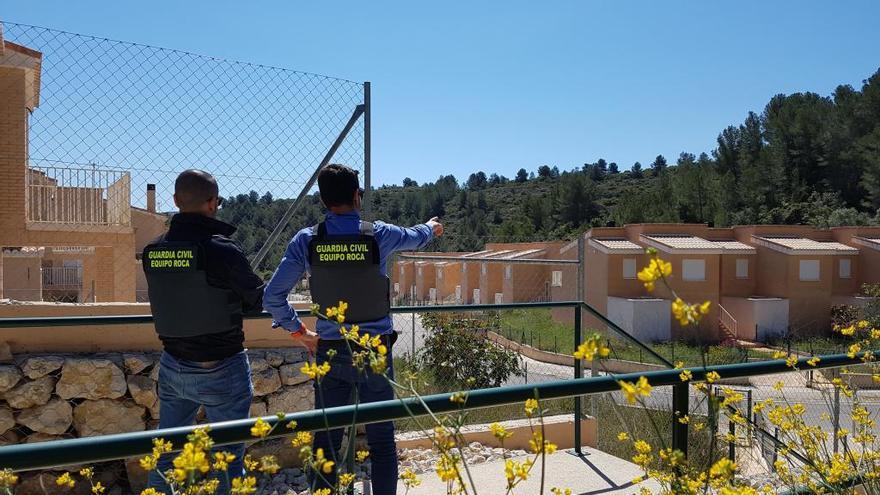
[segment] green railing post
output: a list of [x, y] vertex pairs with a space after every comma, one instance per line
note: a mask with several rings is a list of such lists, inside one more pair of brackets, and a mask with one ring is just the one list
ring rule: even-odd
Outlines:
[[730, 461], [735, 461], [736, 457], [736, 446], [735, 441], [736, 429], [735, 422], [728, 418], [729, 425], [728, 430], [730, 437], [728, 444], [728, 457]]
[[679, 421], [680, 418], [689, 414], [689, 389], [687, 383], [683, 383], [673, 386], [672, 399], [673, 404], [672, 425], [672, 449], [681, 451], [687, 458], [688, 450], [688, 424]]
[[[584, 234], [579, 234], [578, 243], [577, 286], [577, 299], [582, 305], [585, 300], [584, 280], [585, 258]], [[574, 441], [576, 454], [583, 455], [582, 449], [581, 424], [581, 420], [583, 416], [582, 405], [582, 396], [574, 396]], [[574, 307], [574, 340], [572, 350], [576, 350], [582, 341], [582, 311], [580, 306]], [[574, 359], [574, 376], [576, 380], [583, 377], [583, 362], [579, 359]]]
[[[581, 427], [582, 409], [581, 396], [576, 396], [574, 407], [574, 435], [575, 451], [578, 455], [582, 454], [581, 437]], [[582, 332], [581, 309], [578, 307], [574, 309], [574, 350], [580, 344], [582, 337]], [[580, 379], [583, 375], [583, 365], [581, 359], [574, 359], [574, 375], [575, 379]]]

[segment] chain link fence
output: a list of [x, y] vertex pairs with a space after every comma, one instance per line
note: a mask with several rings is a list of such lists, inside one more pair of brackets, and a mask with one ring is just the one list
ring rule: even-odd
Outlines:
[[[33, 301], [120, 302], [145, 301], [145, 284], [137, 258], [144, 245], [164, 231], [170, 214], [176, 210], [173, 200], [174, 179], [183, 169], [205, 169], [217, 178], [225, 203], [219, 217], [242, 227], [235, 236], [249, 255], [261, 250], [278, 222], [286, 217], [290, 225], [267, 247], [261, 270], [276, 264], [291, 233], [321, 212], [311, 195], [313, 173], [326, 160], [346, 164], [360, 171], [369, 186], [369, 84], [280, 68], [221, 59], [174, 50], [99, 38], [9, 22], [0, 22], [0, 128], [0, 172], [4, 189], [0, 209], [3, 219], [0, 246], [4, 251], [2, 297]], [[295, 199], [301, 197], [293, 216], [284, 216]], [[79, 269], [72, 279], [66, 274]]]

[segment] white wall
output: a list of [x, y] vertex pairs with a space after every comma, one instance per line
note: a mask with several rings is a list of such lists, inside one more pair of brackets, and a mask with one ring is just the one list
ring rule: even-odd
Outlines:
[[757, 326], [758, 332], [757, 337], [759, 341], [763, 341], [769, 338], [785, 334], [788, 327], [789, 303], [788, 299], [778, 299], [770, 298], [766, 299], [750, 298], [754, 309], [754, 320]]
[[636, 299], [609, 297], [607, 304], [607, 317], [626, 331], [641, 340], [650, 342], [667, 341], [671, 339], [671, 318], [669, 301], [661, 299]]

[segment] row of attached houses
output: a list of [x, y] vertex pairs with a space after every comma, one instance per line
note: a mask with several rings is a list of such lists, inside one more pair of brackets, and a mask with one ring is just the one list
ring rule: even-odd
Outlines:
[[[880, 283], [880, 227], [847, 227], [819, 229], [803, 226], [752, 226], [713, 228], [698, 224], [639, 224], [615, 228], [594, 228], [584, 234], [584, 300], [621, 327], [645, 340], [694, 339], [712, 341], [733, 337], [746, 340], [762, 340], [781, 335], [825, 334], [830, 330], [833, 305], [863, 305], [868, 299], [860, 295], [862, 285]], [[401, 301], [445, 303], [479, 304], [578, 299], [578, 241], [567, 243], [488, 244], [483, 251], [472, 253], [425, 253], [400, 259], [395, 266], [393, 278], [395, 293]], [[662, 258], [672, 263], [673, 273], [668, 282], [675, 294], [689, 302], [711, 301], [711, 311], [697, 328], [682, 328], [672, 316], [669, 303], [674, 294], [661, 283], [650, 294], [636, 276], [649, 261], [646, 248], [655, 248]], [[602, 323], [585, 311], [586, 326], [601, 329]], [[561, 321], [571, 321], [572, 309], [552, 312]]]
[[560, 242], [542, 242], [538, 243], [489, 243], [483, 251], [467, 253], [412, 253], [401, 257], [394, 265], [392, 277], [395, 298], [399, 301], [408, 303], [493, 304], [551, 300], [554, 275], [560, 268], [549, 260], [557, 260], [566, 243]]

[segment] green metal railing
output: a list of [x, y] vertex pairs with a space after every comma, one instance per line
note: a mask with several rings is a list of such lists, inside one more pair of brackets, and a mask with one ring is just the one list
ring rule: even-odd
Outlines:
[[[522, 402], [530, 398], [549, 399], [566, 398], [617, 391], [620, 380], [633, 381], [644, 375], [654, 387], [680, 385], [680, 369], [655, 371], [555, 381], [537, 384], [473, 390], [468, 392], [466, 403], [461, 405], [451, 401], [452, 393], [435, 394], [418, 398], [407, 398], [288, 414], [280, 419], [275, 415], [262, 418], [271, 425], [281, 423], [269, 436], [280, 437], [293, 434], [283, 426], [292, 421], [297, 421], [297, 431], [310, 431], [407, 418], [413, 415], [425, 415], [429, 412], [441, 413], [464, 409], [474, 409]], [[184, 427], [0, 447], [0, 467], [16, 470], [42, 469], [67, 465], [94, 463], [146, 455], [152, 451], [152, 438], [162, 438], [172, 442], [179, 449], [196, 426]], [[704, 381], [707, 373], [715, 371], [725, 378], [739, 378], [796, 371], [782, 359], [747, 363], [689, 368], [693, 375], [693, 382]], [[210, 424], [212, 438], [219, 445], [253, 441], [250, 431], [255, 418]], [[817, 366], [807, 366], [808, 357], [799, 360], [797, 365], [804, 369], [833, 368], [861, 363], [867, 351], [851, 357], [845, 354], [822, 356]]]
[[[609, 329], [633, 344], [671, 370], [675, 366], [654, 350], [623, 329], [589, 304], [579, 301], [557, 301], [550, 302], [466, 305], [398, 306], [391, 308], [391, 314], [441, 312], [478, 312], [520, 309], [537, 309], [570, 308], [574, 310], [574, 322], [573, 349], [582, 342], [582, 311], [587, 311]], [[7, 318], [0, 318], [0, 329], [7, 328], [61, 327], [67, 326], [98, 325], [147, 324], [154, 322], [151, 314], [138, 315], [37, 317]], [[687, 425], [680, 423], [673, 413], [672, 418], [672, 447], [687, 454]], [[688, 394], [687, 385], [680, 385], [673, 387], [673, 405], [680, 410], [688, 410]], [[579, 419], [584, 417], [581, 400], [576, 400], [574, 406], [574, 438], [581, 438], [581, 423]], [[580, 379], [583, 375], [583, 363], [578, 359], [574, 359], [574, 379]], [[272, 318], [267, 312], [246, 315], [245, 319], [267, 319]], [[302, 317], [314, 316], [310, 310], [297, 310], [297, 314]], [[579, 454], [583, 451], [579, 444], [574, 448]]]
[[[466, 405], [450, 402], [451, 392], [417, 398], [409, 398], [289, 414], [282, 419], [272, 416], [262, 418], [272, 425], [280, 424], [269, 436], [278, 437], [293, 434], [283, 426], [292, 421], [298, 422], [297, 431], [310, 431], [407, 418], [432, 412], [441, 413], [462, 409], [475, 409], [522, 402], [529, 398], [552, 399], [579, 397], [619, 390], [618, 380], [633, 381], [645, 375], [654, 387], [672, 386], [672, 447], [687, 453], [688, 426], [678, 421], [674, 411], [689, 411], [688, 384], [681, 382], [679, 375], [682, 371], [653, 349], [631, 335], [591, 306], [579, 301], [469, 305], [401, 306], [392, 308], [392, 313], [465, 312], [501, 311], [517, 309], [574, 308], [574, 347], [582, 341], [582, 312], [589, 313], [604, 325], [664, 365], [667, 370], [598, 377], [582, 378], [583, 362], [574, 359], [574, 379], [469, 391]], [[0, 467], [20, 471], [109, 461], [145, 455], [152, 451], [152, 439], [161, 437], [172, 442], [176, 448], [181, 447], [196, 426], [184, 427], [0, 447]], [[139, 315], [0, 318], [0, 330], [7, 328], [61, 327], [67, 326], [149, 324], [153, 322], [152, 314]], [[724, 378], [738, 378], [795, 371], [783, 359], [748, 363], [688, 368], [693, 374], [693, 381], [702, 381], [709, 372], [716, 371]], [[212, 437], [218, 445], [254, 441], [249, 432], [256, 418], [210, 424]], [[851, 358], [844, 354], [822, 356], [818, 365], [810, 369], [831, 368], [861, 363], [866, 351]], [[582, 403], [578, 398], [574, 406], [574, 438], [581, 438]], [[246, 315], [246, 319], [269, 319], [268, 313]], [[313, 316], [309, 310], [298, 310], [301, 317]], [[799, 361], [799, 367], [806, 367], [807, 356]], [[581, 452], [580, 442], [576, 442], [575, 451]]]

